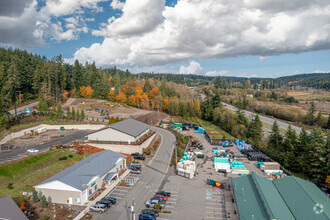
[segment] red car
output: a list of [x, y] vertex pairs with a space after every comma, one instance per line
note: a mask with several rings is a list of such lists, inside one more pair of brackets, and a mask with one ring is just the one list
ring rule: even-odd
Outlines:
[[165, 201], [167, 201], [167, 197], [159, 194], [156, 194], [154, 197], [154, 199], [161, 199]]

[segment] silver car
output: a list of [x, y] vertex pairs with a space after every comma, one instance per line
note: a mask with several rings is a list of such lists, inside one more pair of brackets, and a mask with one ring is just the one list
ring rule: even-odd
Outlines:
[[135, 169], [131, 169], [130, 173], [135, 174], [140, 174], [141, 172], [141, 170]]
[[91, 211], [99, 212], [100, 213], [104, 213], [106, 211], [107, 207], [103, 204], [94, 204], [96, 205], [91, 205], [89, 209]]

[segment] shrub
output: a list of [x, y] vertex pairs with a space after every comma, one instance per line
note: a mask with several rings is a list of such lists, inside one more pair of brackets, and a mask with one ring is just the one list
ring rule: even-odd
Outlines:
[[72, 158], [74, 156], [71, 154], [67, 156], [70, 158]]
[[64, 156], [58, 159], [61, 161], [62, 160], [67, 160], [67, 158], [68, 157]]
[[13, 183], [9, 183], [7, 186], [8, 189], [13, 189], [14, 187], [13, 188]]
[[38, 194], [38, 193], [35, 189], [33, 192], [33, 202], [35, 203], [39, 201]]
[[41, 199], [41, 204], [42, 208], [47, 208], [47, 201], [45, 196], [43, 195]]
[[157, 210], [161, 210], [161, 208], [162, 208], [160, 204], [156, 203], [158, 204], [155, 204], [154, 209]]

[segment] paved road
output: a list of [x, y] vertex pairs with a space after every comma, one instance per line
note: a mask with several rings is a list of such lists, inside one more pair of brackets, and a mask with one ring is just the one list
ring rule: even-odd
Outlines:
[[[38, 102], [35, 102], [30, 104], [17, 108], [17, 113], [18, 115], [23, 113], [25, 112], [25, 108], [31, 108], [31, 109], [38, 106]], [[9, 110], [9, 113], [14, 115], [15, 114], [15, 110], [11, 110], [10, 112]]]
[[[280, 128], [287, 130], [289, 123], [287, 123], [282, 120], [278, 120], [263, 116], [259, 114], [258, 114], [261, 121], [262, 121], [269, 124], [273, 125], [273, 124], [276, 120]], [[223, 105], [224, 107], [229, 109], [233, 111], [237, 111], [239, 109], [235, 107], [226, 103], [223, 103]], [[244, 110], [243, 109], [244, 114], [249, 117], [254, 117], [256, 114], [252, 112]], [[302, 129], [303, 128], [292, 125], [290, 126], [299, 134], [301, 131]]]
[[90, 133], [95, 131], [85, 130], [81, 130], [74, 133], [61, 138], [55, 139], [43, 144], [31, 146], [27, 146], [23, 148], [17, 150], [11, 151], [1, 152], [0, 155], [0, 163], [2, 163], [13, 160], [23, 157], [18, 154], [24, 153], [27, 151], [26, 150], [30, 148], [39, 149], [41, 152], [46, 151], [52, 146], [58, 144], [59, 142], [62, 144], [67, 144], [73, 141], [78, 140], [84, 139], [85, 136]]
[[175, 137], [173, 134], [166, 130], [154, 127], [153, 129], [161, 135], [162, 139], [161, 143], [156, 153], [151, 161], [143, 167], [143, 173], [139, 175], [136, 175], [139, 179], [137, 183], [129, 189], [121, 187], [117, 187], [110, 195], [119, 198], [118, 203], [112, 207], [104, 214], [93, 213], [93, 219], [125, 220], [133, 219], [129, 211], [129, 205], [130, 207], [134, 198], [135, 206], [134, 210], [137, 214], [135, 219], [138, 219], [138, 214], [141, 210], [145, 208], [145, 201], [149, 200], [153, 195], [160, 187], [168, 171], [171, 158], [175, 141]]

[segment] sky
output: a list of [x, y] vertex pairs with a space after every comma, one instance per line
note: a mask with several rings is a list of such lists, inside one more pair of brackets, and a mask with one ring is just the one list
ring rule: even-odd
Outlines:
[[82, 63], [95, 61], [96, 65], [101, 68], [114, 67], [128, 69], [133, 73], [146, 72], [186, 74], [197, 74], [211, 76], [275, 77], [305, 73], [330, 72], [330, 0], [169, 0], [1, 0], [0, 13], [0, 46], [24, 49], [32, 53], [43, 55], [50, 59], [61, 54], [66, 63], [72, 63], [77, 59]]

